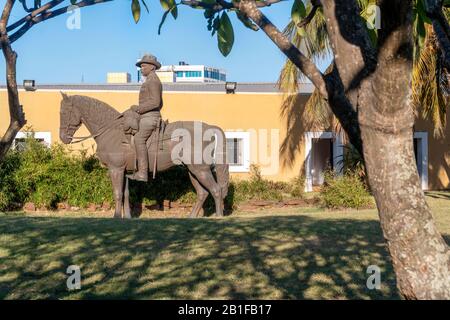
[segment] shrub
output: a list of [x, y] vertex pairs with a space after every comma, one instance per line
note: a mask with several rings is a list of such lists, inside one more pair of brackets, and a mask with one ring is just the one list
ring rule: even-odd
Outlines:
[[238, 203], [245, 201], [252, 200], [277, 200], [279, 201], [283, 199], [283, 194], [288, 188], [288, 184], [281, 182], [275, 182], [263, 179], [259, 167], [255, 165], [251, 165], [250, 170], [250, 179], [236, 182], [234, 182], [234, 187], [235, 201]]
[[13, 203], [21, 203], [22, 198], [19, 191], [18, 193], [15, 177], [15, 172], [20, 164], [21, 158], [17, 152], [9, 152], [4, 159], [0, 167], [0, 211], [4, 211], [6, 210], [13, 209]]
[[[49, 149], [31, 137], [26, 138], [21, 151], [10, 150], [4, 160], [0, 165], [0, 210], [8, 210], [21, 206], [26, 202], [33, 202], [38, 207], [43, 207], [50, 209], [56, 208], [58, 203], [64, 202], [70, 205], [85, 208], [92, 204], [113, 203], [113, 195], [111, 183], [107, 169], [101, 165], [95, 155], [87, 155], [86, 149], [77, 154], [70, 153], [62, 144], [55, 144]], [[157, 203], [162, 204], [164, 200], [176, 201], [192, 204], [196, 201], [195, 191], [190, 181], [186, 168], [180, 167], [175, 167], [163, 172], [157, 173], [155, 181], [151, 177], [149, 183], [130, 181], [130, 199], [132, 203], [139, 203], [150, 204]], [[231, 181], [228, 194], [225, 203], [226, 208], [233, 208], [237, 204], [250, 200], [271, 200], [280, 201], [287, 197], [299, 197], [303, 196], [304, 180], [300, 178], [296, 178], [289, 183], [283, 182], [276, 182], [264, 179], [258, 167], [252, 164], [250, 179], [243, 181]], [[213, 210], [214, 204], [212, 197], [208, 197], [205, 207]]]
[[292, 179], [290, 183], [290, 188], [289, 192], [292, 197], [297, 198], [304, 198], [305, 180], [303, 176], [299, 176], [299, 177]]
[[371, 207], [373, 206], [373, 201], [364, 184], [358, 175], [356, 174], [347, 173], [342, 176], [336, 176], [330, 172], [325, 175], [325, 182], [320, 191], [320, 198], [322, 202], [326, 207], [334, 209], [345, 208], [355, 208], [357, 209]]
[[54, 144], [51, 148], [47, 148], [31, 136], [25, 139], [25, 143], [22, 151], [10, 150], [0, 166], [0, 176], [2, 183], [0, 190], [0, 210], [12, 209], [15, 203], [22, 204], [28, 201], [34, 202], [39, 207], [44, 207], [50, 209], [55, 208], [58, 202], [67, 202], [71, 205], [85, 207], [92, 203], [112, 202], [112, 192], [107, 170], [101, 166], [98, 160], [93, 156], [88, 156], [83, 151], [80, 156], [71, 155], [62, 145]]

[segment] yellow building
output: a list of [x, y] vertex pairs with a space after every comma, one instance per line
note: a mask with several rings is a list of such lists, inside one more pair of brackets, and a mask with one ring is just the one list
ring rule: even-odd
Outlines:
[[162, 83], [171, 83], [175, 82], [176, 77], [174, 71], [168, 70], [170, 71], [157, 71], [156, 73]]
[[[181, 120], [198, 120], [219, 126], [225, 130], [231, 166], [230, 171], [234, 177], [245, 178], [249, 175], [250, 165], [257, 164], [261, 169], [263, 176], [269, 179], [286, 181], [303, 174], [306, 178], [305, 190], [310, 190], [323, 182], [323, 171], [329, 167], [339, 170], [341, 157], [343, 152], [342, 137], [326, 129], [307, 129], [302, 122], [302, 108], [314, 88], [309, 84], [301, 84], [298, 102], [295, 110], [283, 110], [282, 106], [283, 96], [273, 83], [237, 83], [236, 94], [226, 94], [224, 83], [207, 84], [203, 83], [164, 83], [164, 106], [162, 110], [163, 117], [171, 122]], [[120, 111], [124, 111], [130, 106], [138, 102], [139, 84], [103, 85], [41, 85], [33, 92], [18, 90], [28, 123], [36, 133], [36, 137], [50, 143], [59, 142], [59, 111], [61, 99], [60, 91], [73, 95], [85, 95], [102, 100]], [[423, 189], [450, 189], [450, 130], [448, 127], [445, 138], [437, 139], [433, 137], [431, 125], [421, 120], [416, 121], [414, 136], [418, 167]], [[3, 85], [0, 89], [1, 116], [0, 129], [4, 133], [9, 123], [6, 89]], [[74, 148], [96, 149], [94, 140], [87, 140], [82, 145], [73, 145]], [[77, 132], [78, 136], [89, 135], [87, 129], [83, 127]], [[24, 133], [20, 133], [17, 138], [21, 138]]]
[[129, 73], [125, 72], [109, 72], [111, 73], [107, 73], [107, 83], [110, 84], [119, 84], [130, 83], [131, 81], [131, 76]]

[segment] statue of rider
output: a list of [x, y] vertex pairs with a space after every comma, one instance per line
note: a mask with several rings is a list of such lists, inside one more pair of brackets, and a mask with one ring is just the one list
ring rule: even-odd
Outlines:
[[162, 84], [155, 72], [157, 70], [162, 66], [158, 61], [156, 57], [151, 55], [145, 55], [136, 63], [136, 67], [140, 67], [142, 76], [146, 78], [140, 89], [139, 96], [139, 105], [135, 105], [130, 108], [140, 114], [139, 129], [135, 136], [135, 142], [138, 165], [138, 171], [133, 174], [129, 178], [140, 181], [148, 181], [149, 162], [148, 157], [148, 150], [146, 144], [146, 142], [155, 129], [159, 128], [161, 117], [160, 111], [163, 105], [162, 94]]

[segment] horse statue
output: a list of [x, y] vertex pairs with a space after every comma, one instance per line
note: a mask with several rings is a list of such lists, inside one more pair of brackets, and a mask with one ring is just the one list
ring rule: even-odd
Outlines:
[[[216, 126], [197, 121], [179, 121], [167, 124], [160, 130], [155, 130], [147, 142], [149, 161], [149, 171], [162, 171], [177, 165], [183, 165], [188, 171], [190, 179], [197, 193], [197, 200], [192, 209], [189, 217], [197, 217], [209, 193], [214, 197], [216, 216], [223, 216], [224, 199], [228, 193], [229, 179], [229, 166], [226, 162], [226, 142], [223, 130]], [[129, 195], [129, 186], [127, 172], [136, 170], [136, 161], [132, 135], [125, 132], [124, 127], [124, 116], [108, 104], [94, 98], [77, 95], [69, 96], [61, 92], [63, 97], [60, 110], [60, 139], [65, 144], [75, 143], [74, 139], [84, 140], [88, 138], [94, 138], [97, 146], [96, 155], [108, 169], [114, 191], [115, 207], [114, 218], [127, 218], [131, 218]], [[74, 137], [75, 132], [80, 128], [83, 123], [92, 135], [86, 137]], [[203, 139], [208, 133], [210, 137], [209, 142]], [[204, 133], [203, 137], [199, 137], [199, 132]]]

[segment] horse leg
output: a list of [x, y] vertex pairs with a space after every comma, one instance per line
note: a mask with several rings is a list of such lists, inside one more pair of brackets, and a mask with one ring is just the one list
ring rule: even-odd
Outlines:
[[124, 218], [129, 219], [133, 218], [131, 216], [129, 197], [129, 178], [127, 177], [125, 177], [124, 194]]
[[210, 166], [190, 166], [189, 169], [195, 176], [202, 186], [208, 190], [214, 198], [216, 210], [216, 215], [222, 217], [223, 215], [223, 205], [222, 192], [220, 187], [216, 181], [211, 171]]
[[121, 218], [122, 216], [123, 198], [123, 192], [124, 174], [124, 170], [116, 168], [112, 169], [109, 169], [109, 171], [112, 183], [114, 194], [115, 205], [115, 209], [114, 218]]
[[199, 212], [203, 206], [204, 203], [207, 198], [208, 194], [208, 192], [196, 179], [189, 171], [189, 176], [192, 183], [196, 191], [197, 195], [197, 200], [193, 207], [191, 212], [190, 214], [190, 218], [194, 218], [198, 216]]

